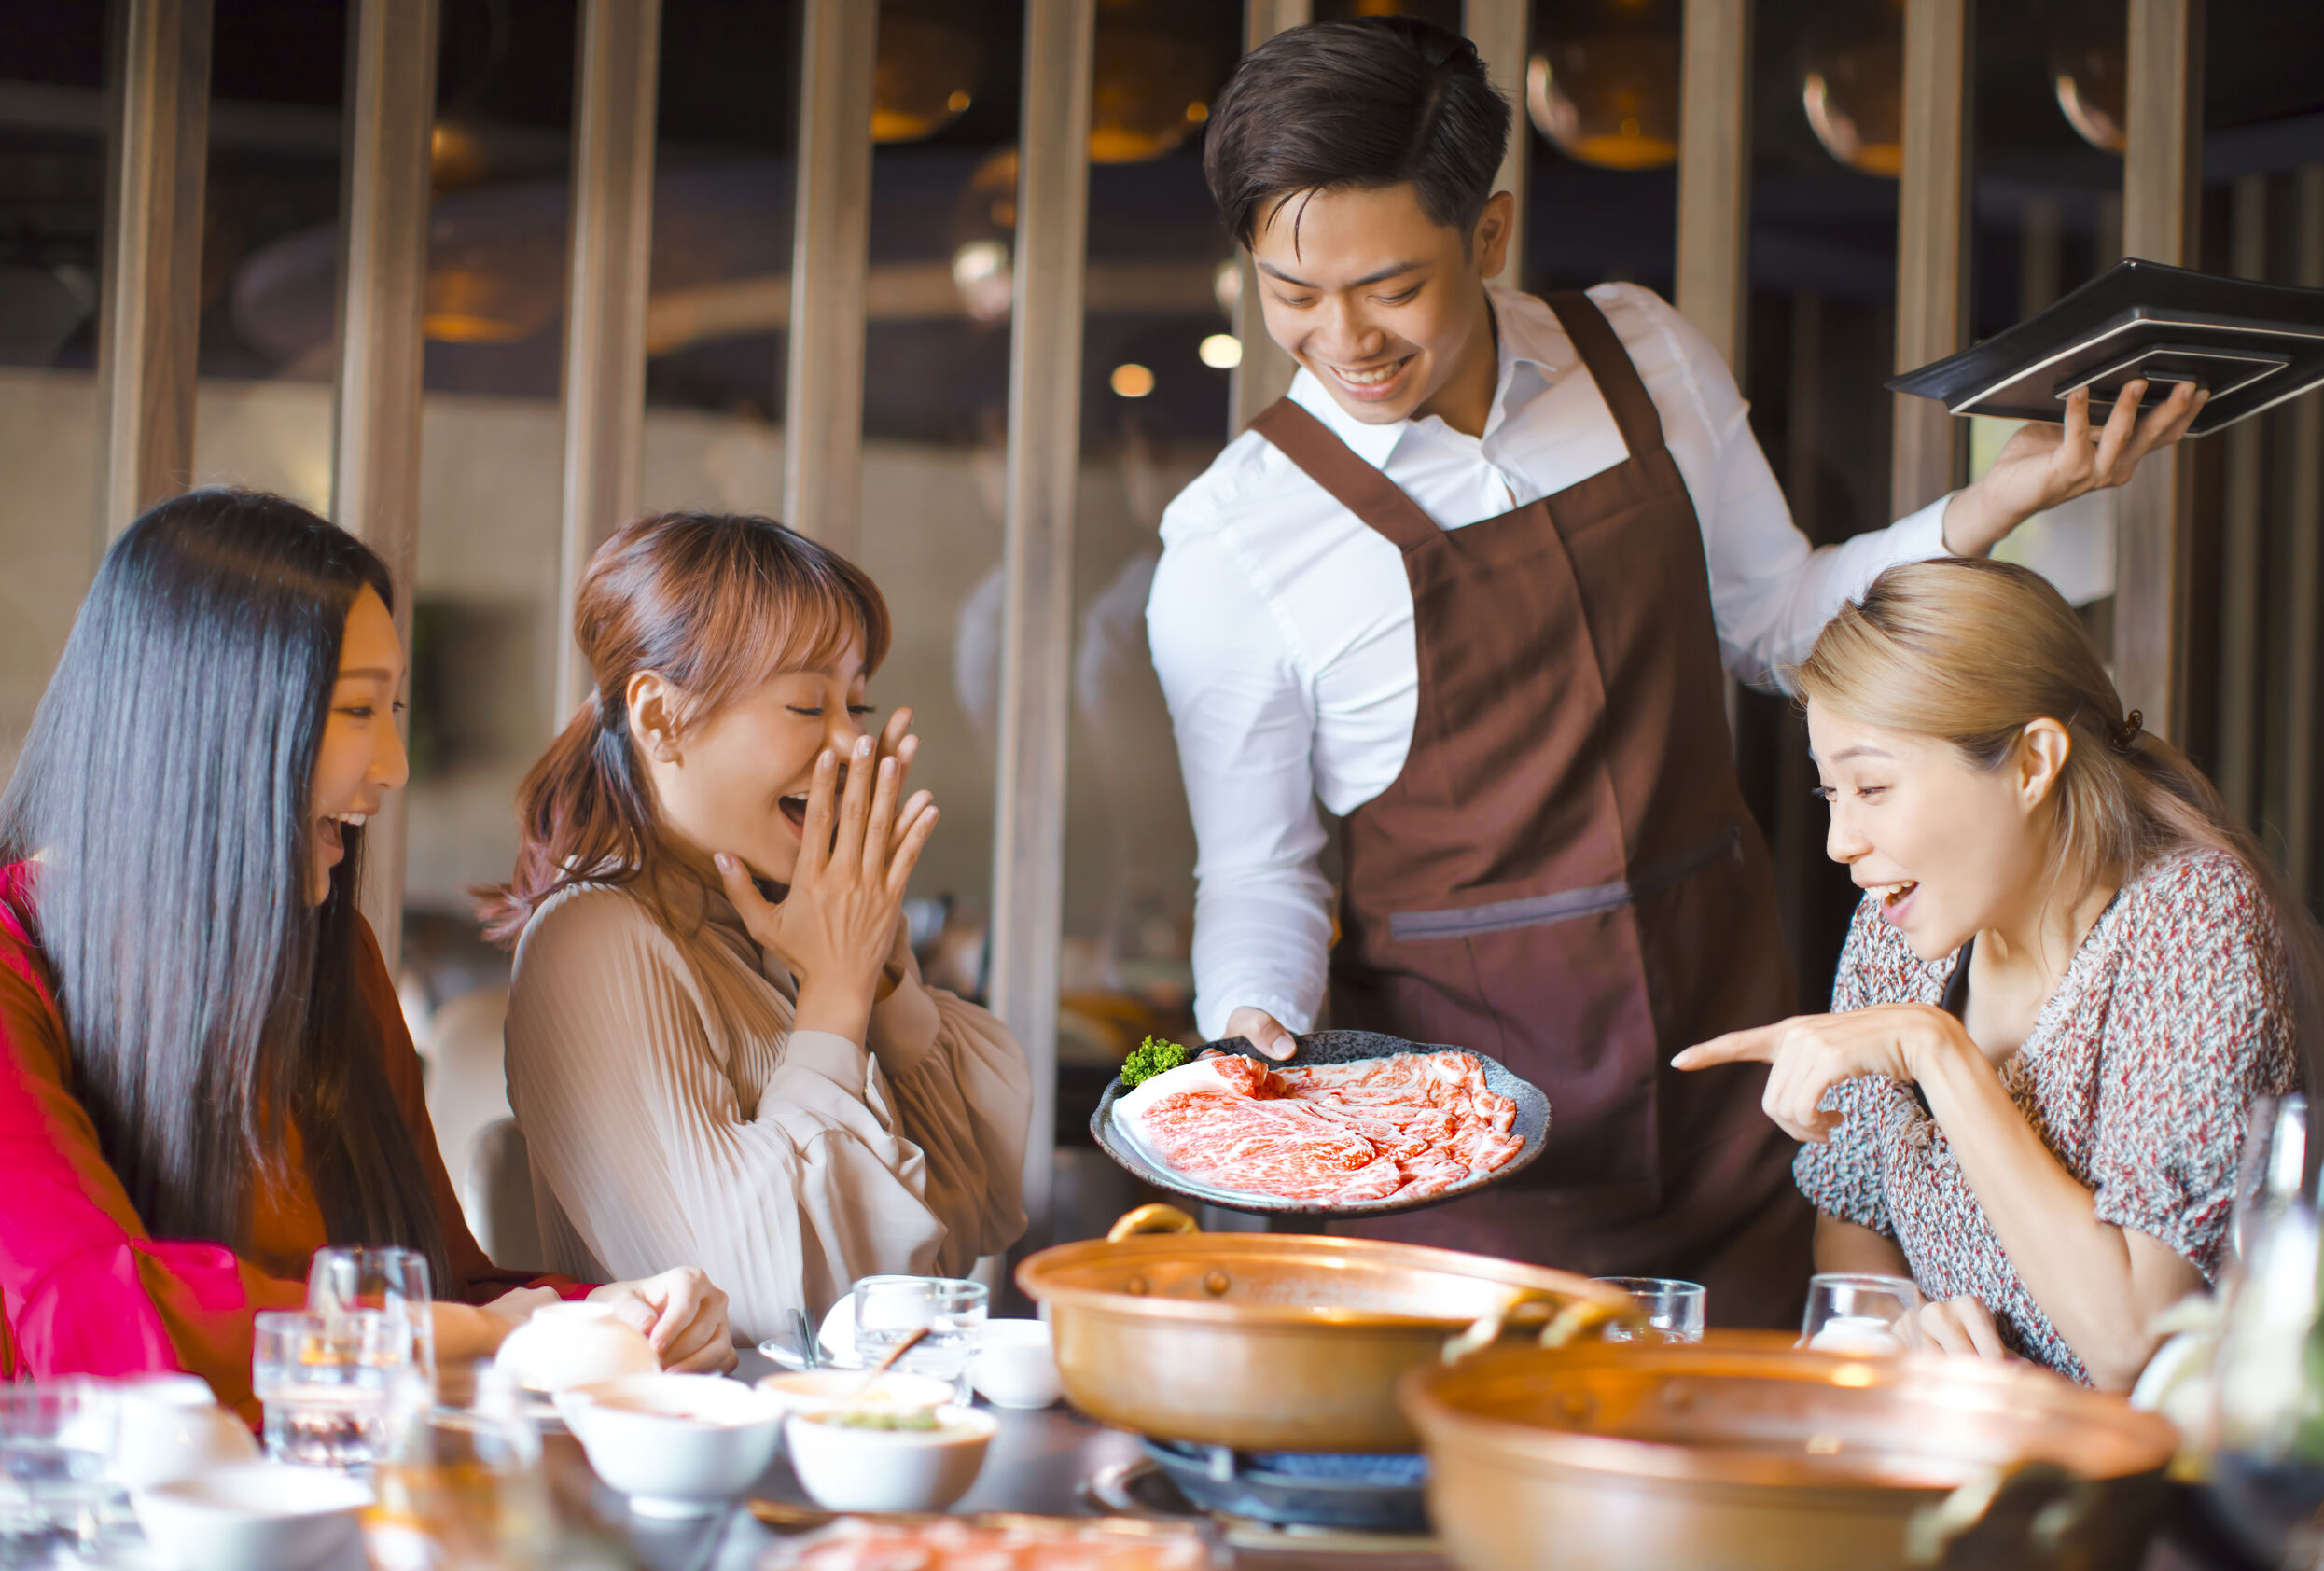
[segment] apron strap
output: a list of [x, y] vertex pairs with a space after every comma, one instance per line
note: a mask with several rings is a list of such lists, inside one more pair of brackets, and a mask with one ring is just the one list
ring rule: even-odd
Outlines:
[[1362, 459], [1312, 412], [1286, 396], [1255, 416], [1250, 424], [1307, 476], [1368, 526], [1408, 553], [1443, 536], [1438, 525], [1377, 467]]
[[1635, 464], [1665, 447], [1659, 412], [1622, 344], [1595, 302], [1580, 291], [1566, 291], [1546, 296], [1546, 301], [1566, 332], [1607, 404]]

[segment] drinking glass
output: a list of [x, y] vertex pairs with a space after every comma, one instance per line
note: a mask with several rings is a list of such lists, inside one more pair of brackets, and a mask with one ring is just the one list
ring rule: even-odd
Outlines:
[[304, 1311], [269, 1312], [255, 1315], [253, 1391], [264, 1406], [266, 1451], [269, 1460], [366, 1474], [382, 1452], [393, 1398], [416, 1385], [413, 1341], [407, 1319], [382, 1309], [351, 1309], [326, 1315]]
[[1910, 1278], [1871, 1273], [1818, 1273], [1812, 1278], [1800, 1345], [1817, 1351], [1866, 1355], [1897, 1355], [1925, 1347], [1916, 1317], [1925, 1300]]
[[109, 1475], [118, 1410], [110, 1393], [94, 1381], [76, 1378], [17, 1385], [0, 1384], [0, 1566], [30, 1566], [69, 1562], [93, 1548], [103, 1533], [116, 1489]]
[[1603, 1335], [1607, 1342], [1653, 1342], [1666, 1343], [1701, 1342], [1706, 1325], [1706, 1289], [1701, 1285], [1678, 1280], [1646, 1277], [1601, 1277], [1593, 1279], [1625, 1290], [1647, 1317], [1646, 1327], [1608, 1326]]
[[2301, 1194], [2306, 1151], [2308, 1100], [2304, 1094], [2294, 1093], [2280, 1097], [2263, 1096], [2254, 1099], [2247, 1116], [2231, 1230], [2236, 1261], [2249, 1261], [2260, 1244], [2262, 1232], [2277, 1224]]
[[856, 1349], [866, 1368], [874, 1366], [914, 1331], [925, 1328], [926, 1334], [899, 1363], [900, 1369], [952, 1383], [963, 1402], [968, 1400], [966, 1377], [978, 1333], [988, 1315], [989, 1292], [983, 1284], [965, 1279], [884, 1275], [862, 1278], [854, 1288]]
[[410, 1407], [392, 1415], [385, 1450], [373, 1470], [376, 1503], [366, 1518], [367, 1543], [378, 1564], [447, 1567], [550, 1564], [556, 1521], [547, 1484], [539, 1469], [541, 1445], [511, 1373], [484, 1359], [469, 1369], [447, 1369], [447, 1383], [468, 1391], [467, 1401]]
[[411, 1365], [420, 1377], [432, 1384], [436, 1371], [429, 1266], [424, 1254], [396, 1246], [335, 1246], [318, 1250], [313, 1257], [309, 1278], [308, 1310], [326, 1316], [355, 1309], [383, 1311], [405, 1327], [412, 1346]]

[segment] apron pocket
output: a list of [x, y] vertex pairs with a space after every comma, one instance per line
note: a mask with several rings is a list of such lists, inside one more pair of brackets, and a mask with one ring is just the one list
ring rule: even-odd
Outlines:
[[1712, 839], [1673, 856], [1641, 869], [1634, 877], [1602, 884], [1450, 910], [1389, 913], [1390, 938], [1399, 941], [1463, 938], [1517, 928], [1547, 925], [1624, 907], [1663, 890], [1725, 856], [1741, 854], [1741, 825], [1733, 821]]

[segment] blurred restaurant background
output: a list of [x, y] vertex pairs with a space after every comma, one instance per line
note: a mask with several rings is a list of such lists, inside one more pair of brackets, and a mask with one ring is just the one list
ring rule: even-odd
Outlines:
[[[931, 980], [993, 1003], [1024, 1040], [1044, 1089], [1028, 1244], [1098, 1231], [1129, 1197], [1086, 1132], [1100, 1090], [1143, 1035], [1190, 1035], [1193, 841], [1143, 619], [1163, 506], [1286, 382], [1201, 177], [1206, 107], [1247, 44], [1299, 20], [1403, 11], [1468, 30], [1522, 112], [1509, 172], [1524, 205], [1515, 283], [1536, 292], [1628, 279], [1672, 297], [1730, 355], [1800, 527], [1819, 543], [1883, 525], [1988, 462], [2008, 431], [1882, 392], [1885, 378], [1996, 332], [2131, 254], [2273, 281], [2324, 285], [2324, 33], [2314, 0], [0, 0], [0, 772], [9, 766], [105, 542], [144, 505], [196, 482], [281, 490], [373, 538], [408, 580], [413, 778], [370, 908], [400, 929], [397, 966], [446, 1155], [496, 1254], [522, 1255], [522, 1219], [492, 1214], [506, 956], [481, 942], [466, 891], [509, 871], [515, 784], [576, 698], [564, 602], [588, 548], [636, 511], [685, 507], [770, 513], [856, 554], [888, 594], [898, 635], [871, 699], [912, 707], [944, 822], [916, 877], [912, 934]], [[2309, 394], [2023, 530], [2004, 549], [2052, 577], [2115, 655], [2128, 695], [2202, 759], [2313, 900], [2324, 890], [2316, 758], [2324, 586], [2324, 394]], [[1752, 804], [1775, 846], [1789, 949], [1804, 999], [1824, 997], [1855, 892], [1827, 860], [1801, 721], [1782, 696], [1740, 692], [1733, 719]]]

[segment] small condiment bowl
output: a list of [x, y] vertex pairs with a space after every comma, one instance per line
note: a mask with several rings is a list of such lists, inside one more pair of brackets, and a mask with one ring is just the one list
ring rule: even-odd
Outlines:
[[990, 1319], [981, 1328], [968, 1371], [973, 1389], [997, 1407], [1025, 1410], [1045, 1408], [1059, 1400], [1064, 1391], [1056, 1365], [1051, 1327], [1042, 1320], [1023, 1318]]
[[359, 1514], [373, 1499], [369, 1488], [335, 1471], [256, 1461], [211, 1469], [132, 1493], [132, 1508], [157, 1560], [186, 1571], [244, 1571], [265, 1566], [276, 1571], [313, 1571], [344, 1563], [359, 1541]]
[[663, 1373], [628, 1377], [566, 1388], [557, 1396], [557, 1408], [603, 1482], [628, 1496], [632, 1514], [660, 1518], [685, 1518], [711, 1514], [749, 1490], [773, 1460], [782, 1435], [783, 1408], [765, 1394], [722, 1376]]
[[756, 1387], [782, 1405], [787, 1414], [822, 1412], [848, 1407], [881, 1406], [905, 1411], [942, 1407], [956, 1402], [956, 1390], [951, 1382], [900, 1371], [871, 1375], [858, 1369], [824, 1369], [778, 1372], [758, 1379]]
[[973, 1487], [998, 1422], [991, 1413], [957, 1405], [935, 1409], [939, 1426], [932, 1430], [898, 1430], [851, 1427], [824, 1421], [832, 1415], [794, 1412], [784, 1423], [793, 1470], [807, 1495], [826, 1509], [843, 1512], [923, 1512], [947, 1509]]

